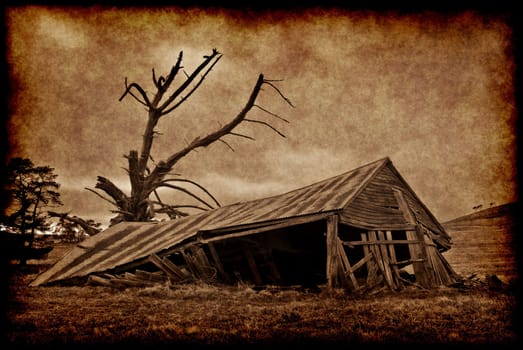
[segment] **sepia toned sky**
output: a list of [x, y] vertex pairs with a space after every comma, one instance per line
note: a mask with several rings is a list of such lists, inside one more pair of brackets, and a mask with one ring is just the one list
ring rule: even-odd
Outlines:
[[275, 83], [296, 108], [287, 105], [273, 89], [264, 88], [257, 104], [289, 120], [289, 124], [255, 109], [248, 116], [269, 122], [287, 137], [283, 138], [262, 125], [242, 125], [238, 130], [257, 139], [226, 137], [234, 152], [220, 142], [192, 153], [179, 163], [174, 171], [207, 187], [223, 205], [278, 194], [339, 174], [387, 156], [434, 215], [442, 222], [472, 212], [472, 206], [508, 203], [516, 199], [514, 68], [511, 29], [503, 16], [464, 11], [451, 14], [424, 12], [407, 14], [323, 9], [281, 10], [255, 12], [191, 7], [132, 8], [21, 6], [6, 8], [7, 50], [10, 89], [8, 129], [11, 156], [29, 157], [35, 164], [55, 167], [64, 203], [63, 211], [108, 223], [111, 207], [84, 187], [94, 188], [99, 174], [128, 189], [125, 156], [132, 149], [139, 149], [147, 115], [144, 107], [128, 96], [120, 102], [125, 77], [153, 93], [151, 69], [166, 76], [182, 50], [185, 70], [190, 73], [216, 47], [224, 56], [196, 92], [177, 111], [160, 121], [152, 155], [157, 161], [232, 119], [245, 104], [260, 72], [268, 79], [282, 79]]

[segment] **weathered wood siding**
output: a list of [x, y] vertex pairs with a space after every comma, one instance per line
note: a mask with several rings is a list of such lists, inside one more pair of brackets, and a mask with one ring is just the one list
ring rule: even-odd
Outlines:
[[394, 188], [399, 188], [404, 194], [409, 206], [416, 217], [417, 221], [429, 228], [432, 231], [436, 233], [446, 235], [439, 225], [431, 215], [402, 178], [391, 167], [390, 163], [385, 166], [376, 174], [368, 185], [351, 202], [341, 214], [344, 223], [357, 227], [368, 228], [391, 227], [404, 225], [408, 225], [400, 209], [394, 193]]

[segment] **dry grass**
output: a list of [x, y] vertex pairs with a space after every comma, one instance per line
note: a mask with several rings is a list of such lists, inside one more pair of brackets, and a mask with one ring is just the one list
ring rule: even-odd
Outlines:
[[75, 345], [126, 344], [159, 345], [188, 344], [199, 345], [328, 343], [335, 344], [385, 344], [389, 343], [412, 344], [486, 344], [509, 345], [517, 343], [517, 335], [513, 320], [516, 296], [507, 290], [491, 291], [484, 287], [461, 290], [446, 287], [432, 292], [412, 289], [397, 293], [385, 293], [372, 297], [355, 297], [338, 290], [313, 293], [305, 291], [269, 289], [256, 291], [245, 285], [222, 287], [200, 284], [186, 285], [175, 288], [163, 285], [147, 288], [132, 288], [121, 290], [104, 287], [41, 287], [29, 288], [24, 286], [38, 268], [30, 265], [13, 277], [18, 287], [12, 290], [11, 302], [8, 308], [7, 341], [12, 345]]
[[[24, 268], [15, 267], [10, 283], [5, 332], [8, 347], [28, 347], [58, 346], [75, 348], [115, 344], [121, 345], [164, 346], [171, 348], [177, 345], [191, 346], [244, 345], [304, 344], [329, 345], [387, 345], [393, 343], [416, 348], [441, 345], [463, 347], [479, 346], [488, 348], [513, 347], [517, 344], [520, 326], [516, 321], [517, 295], [509, 283], [500, 289], [492, 290], [484, 283], [465, 289], [445, 288], [429, 291], [411, 288], [401, 292], [385, 292], [372, 297], [350, 295], [341, 290], [328, 291], [286, 290], [272, 288], [256, 291], [246, 285], [216, 286], [201, 284], [182, 285], [175, 288], [165, 285], [143, 288], [116, 289], [92, 286], [72, 287], [27, 287], [27, 283], [67, 251], [68, 246], [57, 246], [46, 261], [36, 261]], [[499, 227], [481, 228], [482, 235], [469, 226], [454, 229], [456, 239], [453, 253], [447, 257], [458, 273], [498, 274], [511, 284], [515, 281], [515, 266], [506, 236], [498, 232]]]

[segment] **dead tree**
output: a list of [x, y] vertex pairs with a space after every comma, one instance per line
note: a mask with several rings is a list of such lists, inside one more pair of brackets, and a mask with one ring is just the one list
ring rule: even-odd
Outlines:
[[[287, 120], [256, 104], [256, 100], [263, 86], [271, 87], [286, 103], [293, 107], [292, 103], [281, 92], [275, 84], [276, 80], [267, 80], [260, 74], [244, 107], [232, 120], [215, 131], [203, 137], [197, 137], [181, 149], [173, 152], [164, 160], [154, 162], [151, 153], [153, 142], [157, 133], [155, 129], [160, 119], [174, 111], [198, 89], [223, 55], [213, 48], [211, 55], [204, 56], [203, 62], [189, 75], [183, 69], [182, 65], [183, 52], [180, 52], [176, 62], [167, 77], [157, 77], [153, 68], [152, 78], [156, 92], [150, 98], [142, 86], [134, 82], [129, 84], [125, 78], [125, 90], [119, 101], [129, 95], [145, 107], [148, 113], [148, 118], [143, 135], [141, 151], [132, 150], [126, 156], [128, 163], [128, 172], [132, 192], [128, 195], [107, 178], [98, 176], [95, 188], [103, 191], [108, 197], [92, 189], [85, 188], [112, 204], [116, 208], [113, 212], [118, 215], [111, 220], [111, 224], [123, 221], [149, 221], [157, 214], [163, 213], [172, 218], [189, 215], [181, 208], [194, 208], [202, 210], [208, 210], [220, 205], [217, 199], [202, 186], [194, 181], [174, 176], [171, 172], [177, 162], [196, 149], [207, 146], [219, 140], [230, 149], [235, 151], [223, 137], [230, 136], [239, 137], [255, 140], [250, 136], [235, 132], [236, 127], [242, 123], [255, 123], [269, 128], [281, 136], [286, 137], [268, 122], [261, 120], [247, 118], [247, 114], [255, 107], [267, 115], [286, 122]], [[161, 200], [157, 190], [161, 188], [167, 188], [185, 193], [197, 201], [197, 205], [183, 204], [167, 204]], [[204, 192], [207, 199], [182, 186], [178, 186], [182, 183], [193, 186]], [[172, 85], [181, 70], [184, 74], [182, 80], [176, 88]]]

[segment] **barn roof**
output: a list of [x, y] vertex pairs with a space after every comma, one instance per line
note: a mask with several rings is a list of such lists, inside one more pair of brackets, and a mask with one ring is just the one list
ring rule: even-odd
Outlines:
[[[385, 166], [392, 167], [392, 162], [386, 157], [337, 176], [283, 194], [255, 200], [236, 203], [205, 212], [174, 220], [156, 223], [126, 222], [115, 225], [80, 243], [48, 270], [37, 277], [31, 284], [35, 286], [61, 280], [86, 276], [92, 273], [106, 271], [147, 258], [150, 254], [162, 252], [191, 240], [197, 239], [198, 234], [204, 232], [228, 232], [277, 223], [297, 218], [318, 220], [330, 213], [342, 210], [368, 185], [376, 174]], [[446, 236], [445, 230], [436, 222], [440, 232]]]

